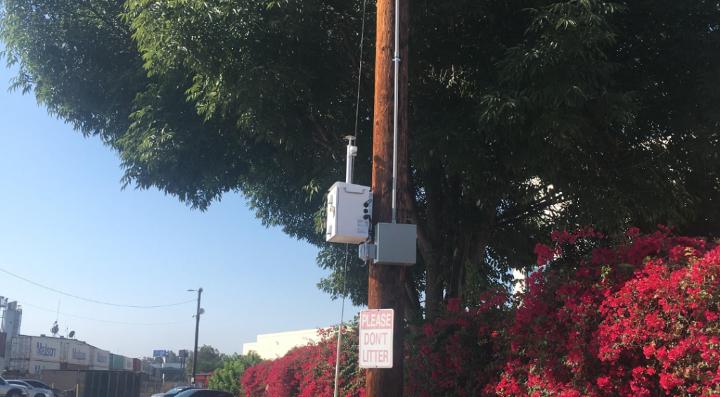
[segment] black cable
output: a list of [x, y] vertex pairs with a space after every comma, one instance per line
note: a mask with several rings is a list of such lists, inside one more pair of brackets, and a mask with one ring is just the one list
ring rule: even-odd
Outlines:
[[364, 42], [365, 34], [366, 16], [366, 12], [367, 0], [364, 0], [363, 4], [362, 19], [361, 31], [360, 46], [359, 44], [360, 50], [358, 72], [357, 92], [356, 105], [355, 123], [354, 134], [357, 140], [359, 129], [358, 125], [359, 123], [359, 111], [361, 91], [361, 87], [363, 64]]
[[58, 313], [61, 315], [68, 317], [97, 322], [112, 324], [124, 325], [137, 326], [156, 326], [173, 325], [177, 324], [184, 323], [183, 321], [168, 322], [160, 323], [143, 323], [127, 322], [111, 320], [106, 320], [70, 314], [43, 307], [28, 303], [24, 301], [18, 302], [23, 306], [31, 307], [40, 310], [52, 313]]
[[[340, 354], [341, 350], [342, 330], [344, 319], [345, 302], [347, 293], [347, 270], [349, 258], [349, 244], [345, 244], [345, 257], [342, 272], [343, 281], [342, 284], [342, 299], [340, 323], [338, 326], [338, 332], [336, 354], [336, 361], [334, 385], [334, 397], [338, 397], [339, 389], [338, 383]], [[356, 102], [355, 123], [354, 136], [357, 141], [359, 129], [359, 111], [360, 103], [363, 59], [366, 17], [367, 0], [363, 0], [362, 20], [361, 29], [361, 34], [359, 47], [360, 51], [358, 71], [357, 93]]]
[[69, 293], [44, 285], [11, 272], [0, 267], [0, 272], [4, 273], [36, 286], [59, 294], [80, 300], [97, 304], [118, 307], [142, 309], [149, 309], [162, 308], [182, 305], [195, 302], [195, 299], [179, 302], [166, 304], [152, 305], [135, 305], [121, 304], [97, 300], [91, 298], [87, 298]]

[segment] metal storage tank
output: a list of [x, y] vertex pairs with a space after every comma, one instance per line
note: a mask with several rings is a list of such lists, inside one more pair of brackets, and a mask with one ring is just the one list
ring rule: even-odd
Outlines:
[[0, 332], [0, 357], [5, 358], [7, 354], [8, 356], [9, 354], [9, 348], [7, 349], [5, 348], [9, 346], [10, 345], [6, 342], [8, 341], [8, 337], [6, 333], [2, 332]]
[[19, 308], [17, 301], [8, 303], [4, 311], [3, 320], [1, 325], [2, 331], [8, 334], [9, 338], [15, 337], [19, 335], [20, 331], [22, 316], [22, 310], [23, 309]]

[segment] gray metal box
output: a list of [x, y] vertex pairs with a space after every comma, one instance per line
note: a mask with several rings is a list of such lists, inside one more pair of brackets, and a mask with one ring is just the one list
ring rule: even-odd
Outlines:
[[409, 266], [416, 263], [416, 236], [417, 234], [416, 225], [410, 224], [377, 223], [375, 230], [376, 258], [374, 263], [379, 264], [404, 265]]

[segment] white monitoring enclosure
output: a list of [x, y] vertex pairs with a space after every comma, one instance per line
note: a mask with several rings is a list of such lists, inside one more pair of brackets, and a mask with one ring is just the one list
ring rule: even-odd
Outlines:
[[372, 210], [372, 195], [370, 187], [337, 181], [329, 190], [327, 198], [327, 206], [326, 241], [336, 243], [342, 243], [359, 244], [364, 242], [368, 239]]

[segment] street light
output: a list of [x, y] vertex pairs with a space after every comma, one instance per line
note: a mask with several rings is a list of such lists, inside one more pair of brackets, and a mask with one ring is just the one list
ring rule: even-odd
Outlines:
[[192, 376], [191, 381], [193, 385], [195, 385], [196, 371], [197, 367], [198, 355], [198, 343], [199, 327], [200, 315], [205, 311], [200, 307], [201, 303], [201, 296], [203, 291], [202, 287], [197, 290], [191, 289], [186, 290], [189, 292], [197, 292], [197, 308], [195, 317], [196, 319], [195, 337], [194, 350], [193, 361]]

